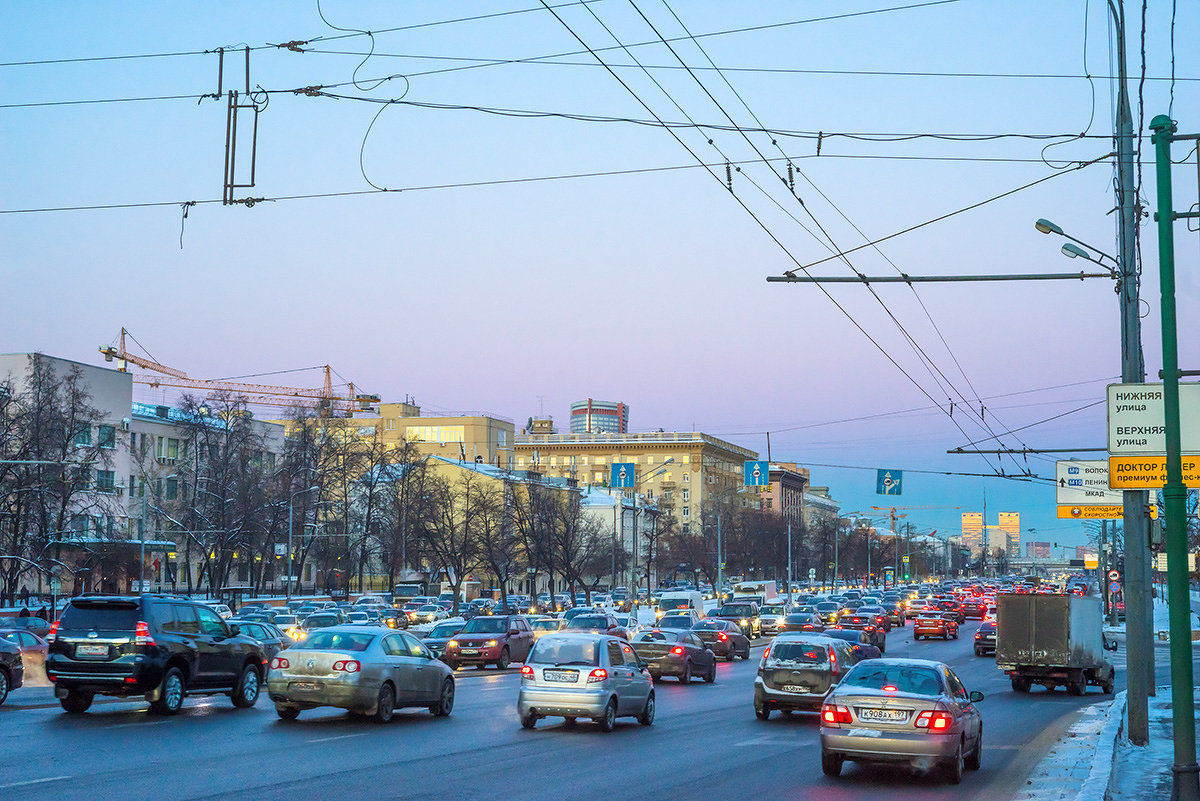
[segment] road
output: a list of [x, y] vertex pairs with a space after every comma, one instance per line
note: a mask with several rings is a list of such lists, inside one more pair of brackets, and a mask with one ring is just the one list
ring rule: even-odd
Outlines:
[[[598, 799], [727, 798], [832, 799], [1008, 799], [1021, 787], [1037, 762], [1083, 706], [1109, 699], [1094, 687], [1082, 698], [1036, 689], [1028, 696], [1015, 695], [991, 658], [974, 657], [971, 643], [977, 623], [969, 622], [958, 641], [911, 641], [911, 626], [888, 634], [888, 655], [938, 659], [951, 664], [969, 689], [981, 691], [986, 743], [982, 770], [968, 773], [960, 787], [945, 785], [940, 778], [911, 776], [900, 768], [849, 765], [839, 780], [821, 775], [816, 715], [798, 714], [757, 721], [751, 706], [759, 646], [749, 662], [719, 663], [717, 683], [680, 686], [669, 680], [657, 684], [657, 719], [650, 729], [626, 719], [608, 736], [586, 722], [570, 730], [550, 719], [528, 732], [520, 727], [515, 711], [519, 673], [459, 670], [457, 702], [451, 717], [437, 720], [424, 710], [406, 710], [384, 727], [331, 710], [306, 711], [297, 722], [280, 722], [265, 695], [254, 710], [235, 710], [225, 696], [189, 699], [178, 717], [162, 718], [147, 714], [145, 704], [100, 698], [85, 716], [64, 715], [47, 688], [22, 688], [0, 710], [0, 799], [87, 799], [412, 799], [449, 798]], [[1159, 650], [1159, 682], [1167, 681], [1166, 650]]]

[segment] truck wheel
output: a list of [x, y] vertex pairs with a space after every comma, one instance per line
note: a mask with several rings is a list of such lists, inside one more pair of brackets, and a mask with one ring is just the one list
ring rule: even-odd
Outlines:
[[1011, 680], [1012, 691], [1019, 693], [1029, 693], [1031, 686], [1030, 680], [1024, 678], [1014, 677]]
[[1111, 678], [1103, 682], [1101, 686], [1102, 690], [1105, 694], [1112, 694], [1114, 690], [1114, 682]]
[[1071, 680], [1067, 682], [1066, 689], [1068, 694], [1074, 696], [1083, 696], [1086, 691], [1086, 687], [1081, 678], [1078, 680]]

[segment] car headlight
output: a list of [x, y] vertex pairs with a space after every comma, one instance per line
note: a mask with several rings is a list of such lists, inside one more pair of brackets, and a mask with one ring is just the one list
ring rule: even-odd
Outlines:
[[495, 640], [490, 640], [486, 642], [485, 647], [493, 647], [497, 645], [497, 641]]
[[447, 643], [448, 647], [454, 648], [457, 648], [459, 644], [456, 640], [451, 640]]
[[744, 619], [740, 620], [740, 626], [745, 626], [749, 624], [749, 620]]

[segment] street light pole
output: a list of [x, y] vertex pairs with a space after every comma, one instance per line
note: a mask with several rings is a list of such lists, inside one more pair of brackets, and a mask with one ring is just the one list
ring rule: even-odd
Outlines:
[[288, 534], [287, 551], [288, 549], [288, 573], [286, 581], [285, 598], [289, 603], [291, 599], [291, 594], [293, 562], [293, 515], [294, 499], [302, 494], [313, 491], [318, 490], [319, 486], [313, 486], [306, 489], [298, 491], [292, 494], [289, 499]]

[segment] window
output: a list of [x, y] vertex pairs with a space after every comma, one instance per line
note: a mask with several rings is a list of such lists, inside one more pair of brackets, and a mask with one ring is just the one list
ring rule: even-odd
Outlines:
[[499, 429], [497, 433], [497, 441], [498, 447], [503, 448], [507, 446], [507, 431], [503, 429]]
[[461, 425], [450, 425], [446, 426], [408, 426], [405, 430], [405, 437], [407, 441], [416, 442], [452, 443], [465, 442], [465, 427]]
[[82, 489], [89, 489], [92, 484], [92, 471], [90, 467], [86, 466], [80, 466], [75, 468], [75, 475], [77, 486]]
[[199, 624], [194, 607], [182, 604], [173, 604], [174, 611], [179, 633], [198, 635], [200, 632]]
[[73, 440], [73, 444], [78, 447], [87, 447], [91, 445], [91, 430], [90, 426], [85, 426], [77, 430]]
[[178, 495], [178, 480], [175, 478], [166, 478], [165, 497], [168, 500], [175, 500]]
[[156, 445], [156, 458], [163, 461], [173, 462], [178, 459], [179, 453], [179, 442], [177, 438], [158, 437]]
[[610, 666], [619, 666], [624, 664], [624, 657], [619, 643], [613, 640], [607, 641], [607, 648]]
[[275, 472], [275, 453], [267, 451], [263, 455], [263, 467], [268, 472]]
[[682, 525], [682, 533], [687, 534], [690, 532], [690, 524], [685, 521]]
[[114, 426], [110, 425], [100, 425], [98, 428], [98, 446], [105, 449], [115, 449], [116, 445], [116, 430]]
[[106, 492], [110, 493], [115, 492], [116, 488], [115, 481], [115, 472], [110, 470], [98, 470], [96, 474], [96, 490], [99, 492]]
[[385, 431], [392, 431], [396, 430], [396, 418], [387, 418], [385, 421]]
[[205, 607], [193, 607], [197, 613], [201, 633], [208, 636], [221, 637], [227, 636], [228, 632], [222, 619], [216, 611]]
[[683, 474], [683, 482], [688, 483], [690, 482], [690, 472], [686, 471]]
[[681, 510], [682, 517], [686, 518], [690, 518], [690, 510], [688, 506], [684, 506]]
[[690, 489], [682, 489], [682, 499], [685, 503], [690, 500]]
[[404, 646], [399, 634], [393, 634], [385, 637], [382, 643], [382, 648], [385, 654], [392, 656], [405, 656]]
[[425, 656], [427, 653], [424, 645], [414, 637], [406, 633], [399, 634], [403, 639], [406, 651], [406, 655], [416, 657]]

